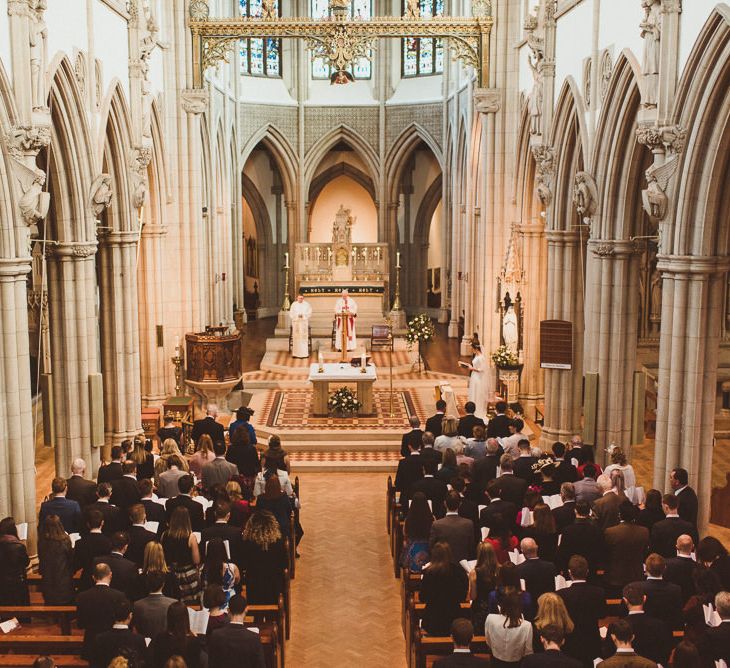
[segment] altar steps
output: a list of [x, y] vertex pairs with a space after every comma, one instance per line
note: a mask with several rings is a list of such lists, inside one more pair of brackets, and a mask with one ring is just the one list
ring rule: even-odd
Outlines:
[[314, 450], [306, 452], [290, 453], [292, 476], [305, 472], [381, 472], [394, 473], [397, 469], [399, 458], [399, 452], [385, 452], [374, 450], [365, 450], [335, 451], [329, 450]]

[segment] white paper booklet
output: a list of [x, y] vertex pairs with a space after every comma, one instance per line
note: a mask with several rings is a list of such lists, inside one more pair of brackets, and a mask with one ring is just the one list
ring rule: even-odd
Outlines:
[[521, 515], [521, 519], [520, 523], [522, 527], [527, 527], [531, 526], [534, 522], [533, 512], [526, 506], [522, 508]]
[[72, 547], [74, 547], [76, 543], [80, 538], [80, 534], [78, 533], [72, 533], [68, 535], [71, 541]]
[[1, 623], [0, 624], [0, 630], [5, 634], [9, 633], [15, 629], [20, 627], [20, 623], [18, 622], [17, 618], [12, 618]]
[[18, 536], [19, 539], [23, 541], [27, 540], [28, 532], [28, 522], [22, 523], [16, 525]]
[[704, 615], [706, 624], [711, 627], [715, 627], [719, 626], [722, 622], [722, 620], [712, 604], [704, 604], [703, 607]]
[[146, 530], [151, 532], [153, 533], [157, 533], [159, 528], [159, 522], [153, 521], [147, 521], [144, 526]]
[[191, 608], [188, 608], [190, 626], [190, 630], [197, 635], [206, 635], [209, 616], [209, 611], [204, 608], [198, 611]]
[[477, 561], [476, 560], [472, 560], [468, 561], [466, 560], [462, 560], [459, 562], [462, 567], [467, 573], [471, 573], [474, 569], [476, 565]]
[[561, 575], [555, 575], [555, 587], [556, 591], [566, 588], [570, 587], [572, 585], [572, 581], [568, 581]]
[[542, 497], [544, 503], [548, 505], [551, 510], [563, 505], [563, 502], [559, 494], [555, 494], [557, 495], [545, 496]]
[[481, 530], [481, 536], [483, 542], [488, 536], [490, 531], [490, 527], [482, 527]]
[[514, 551], [508, 552], [510, 560], [513, 564], [518, 565], [525, 562], [525, 558], [524, 555], [516, 550], [512, 550]]

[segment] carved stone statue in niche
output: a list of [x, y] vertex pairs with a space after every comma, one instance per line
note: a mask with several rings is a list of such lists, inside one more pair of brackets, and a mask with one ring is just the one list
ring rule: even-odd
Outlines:
[[645, 19], [640, 23], [641, 35], [644, 40], [644, 50], [642, 67], [644, 76], [644, 106], [656, 106], [658, 94], [658, 79], [660, 63], [661, 17], [661, 0], [642, 0], [642, 7], [645, 13]]
[[112, 181], [110, 174], [101, 174], [93, 181], [91, 189], [91, 204], [94, 215], [97, 219], [110, 204], [113, 196]]
[[660, 273], [655, 264], [651, 274], [650, 293], [650, 314], [649, 318], [651, 323], [658, 323], [661, 321], [662, 299], [662, 278]]
[[539, 38], [528, 37], [528, 45], [530, 48], [528, 55], [528, 61], [533, 77], [533, 86], [528, 99], [528, 107], [530, 115], [530, 134], [539, 136], [542, 132], [542, 112], [544, 93], [543, 87], [542, 66], [542, 61], [544, 57]]
[[48, 35], [47, 26], [42, 15], [47, 8], [47, 0], [31, 0], [30, 7], [30, 17], [29, 36], [32, 106], [34, 110], [46, 110], [46, 95], [44, 77], [47, 61], [47, 39]]

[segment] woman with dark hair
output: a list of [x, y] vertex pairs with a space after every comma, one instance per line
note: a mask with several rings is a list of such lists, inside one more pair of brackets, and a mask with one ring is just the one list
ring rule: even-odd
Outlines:
[[716, 573], [725, 591], [730, 591], [730, 558], [726, 549], [718, 539], [712, 536], [707, 536], [698, 543], [696, 554], [698, 562], [699, 562]]
[[508, 562], [499, 566], [495, 590], [488, 596], [488, 609], [490, 613], [494, 613], [498, 611], [500, 603], [503, 597], [509, 594], [514, 594], [518, 596], [521, 602], [521, 609], [527, 619], [531, 621], [534, 617], [534, 603], [530, 594], [522, 589], [520, 578], [516, 567], [512, 562]]
[[41, 526], [38, 535], [39, 572], [42, 576], [41, 589], [45, 605], [72, 605], [75, 595], [73, 580], [73, 549], [70, 538], [66, 533], [58, 516], [53, 514], [47, 516]]
[[270, 460], [266, 457], [262, 457], [262, 471], [257, 474], [254, 485], [253, 494], [256, 498], [264, 493], [266, 482], [272, 477], [278, 477], [281, 487], [287, 496], [294, 497], [294, 492], [289, 477], [286, 471], [278, 468], [278, 460]]
[[471, 609], [472, 620], [474, 628], [480, 631], [483, 627], [489, 610], [489, 595], [494, 591], [497, 581], [497, 574], [499, 566], [494, 548], [487, 542], [483, 542], [478, 545], [477, 552], [477, 562], [474, 570], [469, 573], [469, 598], [472, 602]]
[[266, 482], [264, 493], [257, 498], [257, 509], [271, 512], [277, 520], [283, 537], [290, 538], [290, 521], [292, 513], [292, 509], [291, 502], [288, 496], [283, 492], [278, 476], [271, 476]]
[[526, 529], [532, 526], [534, 522], [534, 516], [526, 520], [523, 528], [523, 515], [525, 508], [532, 512], [537, 504], [542, 502], [542, 496], [539, 490], [534, 487], [528, 487], [528, 488], [524, 495], [523, 506], [518, 512], [516, 518], [517, 533], [521, 538], [524, 534]]
[[662, 495], [660, 491], [655, 489], [650, 489], [646, 494], [644, 508], [640, 510], [637, 520], [637, 524], [646, 527], [650, 531], [655, 523], [665, 518], [662, 508]]
[[670, 663], [671, 668], [702, 668], [702, 661], [699, 649], [695, 644], [687, 640], [682, 640], [675, 648]]
[[577, 458], [579, 463], [577, 469], [582, 478], [584, 475], [583, 471], [585, 466], [590, 463], [596, 468], [596, 478], [603, 473], [603, 469], [599, 464], [595, 462], [595, 458], [593, 446], [584, 443], [577, 453]]
[[240, 580], [239, 568], [230, 560], [224, 542], [222, 538], [214, 538], [206, 543], [206, 554], [202, 574], [202, 583], [204, 588], [210, 585], [220, 585], [223, 589], [226, 597], [223, 607], [227, 607], [229, 599], [235, 594]]
[[276, 435], [272, 435], [269, 440], [268, 449], [264, 452], [264, 456], [269, 460], [276, 460], [278, 469], [284, 470], [288, 473], [292, 472], [290, 468], [289, 454], [282, 448], [280, 436]]
[[229, 426], [229, 435], [232, 435], [237, 429], [242, 428], [246, 430], [250, 444], [254, 446], [257, 444], [256, 434], [255, 430], [249, 421], [254, 412], [251, 408], [243, 406], [236, 410], [236, 418]]
[[29, 605], [29, 592], [26, 577], [26, 570], [30, 562], [25, 545], [18, 537], [17, 529], [13, 517], [6, 517], [0, 521], [0, 605]]
[[558, 543], [558, 535], [556, 527], [555, 519], [548, 505], [543, 503], [537, 503], [533, 510], [533, 524], [524, 530], [523, 537], [529, 537], [534, 539], [538, 546], [538, 558], [554, 563], [556, 558]]
[[502, 564], [509, 562], [509, 552], [517, 549], [519, 542], [517, 538], [512, 533], [511, 529], [500, 513], [496, 513], [492, 518], [490, 531], [485, 541], [490, 543], [494, 549], [499, 563]]
[[542, 496], [552, 496], [560, 493], [560, 489], [561, 483], [555, 479], [557, 470], [554, 461], [547, 457], [539, 460], [533, 467], [533, 471], [538, 466], [537, 472], [541, 475], [540, 490]]
[[183, 658], [188, 668], [204, 668], [207, 664], [207, 657], [203, 651], [203, 644], [190, 630], [188, 607], [183, 603], [178, 601], [171, 604], [167, 610], [167, 630], [157, 635], [152, 641], [149, 650], [153, 668], [163, 668], [170, 657], [177, 655]]
[[164, 551], [166, 562], [174, 574], [180, 591], [180, 598], [185, 604], [194, 605], [199, 602], [199, 595], [201, 590], [198, 569], [200, 562], [200, 555], [198, 542], [192, 531], [188, 509], [180, 506], [174, 510], [170, 519], [169, 528], [163, 533], [161, 541]]
[[438, 542], [431, 548], [431, 560], [429, 564], [423, 571], [420, 594], [421, 601], [426, 604], [422, 620], [422, 628], [430, 635], [442, 636], [449, 635], [451, 624], [455, 618], [462, 616], [460, 605], [466, 598], [468, 587], [468, 580], [464, 569], [459, 565], [452, 563], [451, 549], [447, 543]]
[[434, 520], [432, 512], [429, 507], [426, 496], [423, 492], [416, 492], [413, 496], [404, 523], [404, 539], [400, 562], [401, 566], [414, 573], [420, 573], [423, 567], [429, 560], [429, 539], [431, 527]]
[[253, 496], [253, 490], [256, 477], [261, 469], [261, 465], [257, 448], [250, 441], [248, 431], [245, 427], [241, 426], [230, 433], [230, 446], [226, 454], [226, 460], [234, 464], [238, 467], [239, 477], [243, 486], [247, 491], [249, 496]]
[[227, 606], [228, 600], [222, 586], [215, 584], [210, 584], [205, 588], [202, 601], [203, 605], [209, 612], [208, 624], [205, 638], [209, 638], [213, 631], [226, 625], [230, 620], [227, 610]]
[[245, 572], [246, 593], [248, 602], [252, 604], [277, 604], [279, 595], [283, 592], [284, 578], [284, 571], [288, 566], [288, 555], [278, 522], [272, 513], [257, 508], [244, 529], [241, 547], [242, 565]]
[[499, 610], [488, 615], [485, 624], [485, 631], [486, 641], [492, 652], [491, 666], [495, 668], [518, 668], [525, 656], [533, 653], [532, 638], [532, 626], [523, 616], [523, 611], [520, 598], [514, 591], [500, 597]]
[[[703, 605], [713, 605], [716, 594], [724, 588], [717, 574], [710, 568], [701, 567], [693, 572], [693, 579], [696, 593], [688, 599], [683, 608], [682, 613], [685, 626], [685, 638], [699, 646], [703, 643], [708, 627], [705, 621]], [[698, 549], [698, 560], [700, 558]]]
[[448, 484], [450, 484], [454, 478], [458, 475], [458, 471], [456, 455], [453, 449], [448, 448], [444, 451], [442, 465], [436, 474], [436, 478]]

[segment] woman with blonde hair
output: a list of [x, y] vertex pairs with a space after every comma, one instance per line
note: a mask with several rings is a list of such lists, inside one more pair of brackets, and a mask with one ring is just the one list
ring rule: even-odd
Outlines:
[[177, 443], [174, 439], [168, 438], [163, 442], [160, 455], [155, 463], [154, 468], [155, 486], [159, 485], [159, 475], [168, 469], [168, 461], [170, 457], [175, 456], [179, 458], [182, 465], [180, 469], [189, 472], [189, 466], [187, 460], [182, 454]]
[[574, 624], [561, 597], [557, 594], [553, 592], [545, 592], [538, 599], [538, 608], [534, 623], [535, 628], [538, 632], [536, 635], [539, 639], [539, 631], [550, 625], [560, 628], [565, 638], [574, 631]]
[[133, 598], [136, 600], [143, 598], [148, 595], [147, 584], [147, 576], [151, 573], [160, 573], [164, 578], [163, 595], [177, 599], [181, 596], [175, 575], [168, 568], [162, 544], [156, 541], [152, 541], [147, 543], [144, 550], [143, 563], [142, 569], [138, 576]]
[[249, 501], [243, 498], [242, 489], [238, 482], [231, 480], [224, 486], [231, 506], [231, 516], [229, 522], [232, 525], [240, 528], [244, 527], [250, 516], [251, 512], [251, 507]]
[[145, 447], [146, 440], [144, 436], [135, 437], [132, 451], [127, 455], [127, 461], [134, 461], [137, 466], [137, 479], [140, 480], [147, 478], [151, 479], [154, 475], [154, 457], [152, 453], [147, 451]]
[[493, 546], [487, 542], [480, 542], [477, 549], [477, 562], [474, 569], [469, 574], [469, 598], [472, 602], [471, 610], [474, 629], [483, 629], [489, 607], [489, 596], [496, 586], [499, 563]]
[[248, 602], [252, 604], [277, 604], [279, 595], [283, 592], [284, 580], [283, 574], [288, 565], [288, 555], [278, 522], [272, 513], [264, 510], [255, 510], [243, 531], [243, 538], [241, 546], [242, 564], [245, 571], [245, 581]]
[[204, 465], [214, 460], [216, 456], [213, 450], [213, 443], [209, 434], [202, 434], [199, 439], [197, 445], [197, 449], [195, 453], [189, 461], [189, 470], [195, 474], [198, 478], [202, 478], [202, 470]]
[[623, 473], [625, 488], [631, 488], [636, 486], [636, 477], [635, 472], [632, 466], [628, 464], [626, 455], [624, 451], [621, 447], [616, 446], [609, 448], [610, 452], [610, 459], [611, 463], [606, 467], [604, 472], [610, 476], [615, 469]]
[[434, 445], [434, 449], [443, 453], [446, 449], [451, 448], [457, 455], [463, 453], [465, 447], [467, 442], [466, 439], [458, 434], [458, 419], [451, 415], [445, 415], [442, 421], [442, 434], [435, 439]]
[[169, 528], [163, 533], [161, 541], [164, 551], [166, 561], [175, 576], [180, 592], [180, 598], [187, 605], [197, 605], [201, 589], [198, 568], [201, 561], [198, 541], [192, 532], [189, 512], [186, 507], [179, 506], [173, 511], [169, 524]]

